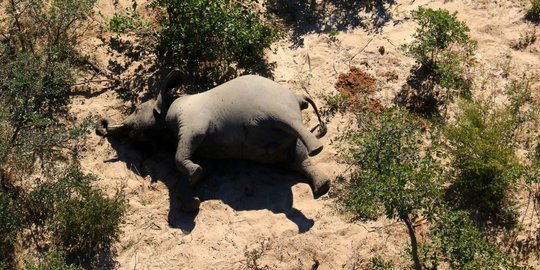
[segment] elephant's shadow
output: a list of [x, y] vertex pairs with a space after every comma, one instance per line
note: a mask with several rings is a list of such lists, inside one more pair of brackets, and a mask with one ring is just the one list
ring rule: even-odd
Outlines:
[[174, 147], [142, 147], [116, 138], [107, 138], [117, 153], [117, 158], [104, 162], [125, 162], [130, 170], [141, 176], [150, 176], [152, 182], [161, 181], [166, 185], [169, 191], [170, 210], [168, 216], [168, 222], [171, 227], [178, 228], [186, 232], [191, 232], [195, 226], [195, 218], [199, 212], [185, 213], [181, 211], [181, 203], [178, 196], [191, 196], [195, 193], [203, 202], [209, 200], [220, 200], [237, 211], [243, 211], [267, 209], [275, 213], [283, 213], [291, 221], [297, 225], [300, 233], [307, 232], [314, 224], [314, 220], [307, 218], [300, 210], [293, 208], [293, 201], [292, 186], [300, 182], [306, 182], [305, 178], [299, 174], [271, 166], [261, 165], [246, 161], [238, 160], [194, 160], [200, 163], [204, 171], [204, 176], [194, 189], [190, 187], [186, 177], [177, 170], [174, 161]]

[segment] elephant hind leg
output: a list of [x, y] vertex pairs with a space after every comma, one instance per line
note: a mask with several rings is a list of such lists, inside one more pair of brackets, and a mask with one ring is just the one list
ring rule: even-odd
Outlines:
[[309, 159], [306, 159], [300, 164], [299, 169], [300, 172], [310, 179], [310, 185], [313, 192], [314, 198], [317, 198], [325, 194], [329, 191], [330, 187], [330, 179], [325, 173], [318, 169], [311, 163]]
[[322, 151], [323, 147], [322, 143], [317, 139], [317, 137], [304, 127], [300, 119], [295, 119], [295, 120], [279, 122], [278, 127], [284, 131], [288, 133], [292, 134], [296, 136], [300, 139], [307, 149], [309, 156], [314, 156], [318, 154]]
[[329, 191], [330, 187], [330, 178], [322, 171], [317, 168], [310, 160], [307, 155], [306, 148], [302, 143], [298, 142], [296, 147], [295, 160], [293, 167], [293, 169], [297, 171], [303, 175], [308, 178], [314, 197], [317, 198], [325, 194]]

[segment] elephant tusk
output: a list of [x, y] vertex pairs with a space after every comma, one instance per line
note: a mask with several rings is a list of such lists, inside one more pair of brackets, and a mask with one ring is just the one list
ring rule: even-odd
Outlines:
[[124, 124], [119, 124], [115, 125], [111, 125], [107, 126], [107, 129], [113, 129], [122, 128], [126, 125]]

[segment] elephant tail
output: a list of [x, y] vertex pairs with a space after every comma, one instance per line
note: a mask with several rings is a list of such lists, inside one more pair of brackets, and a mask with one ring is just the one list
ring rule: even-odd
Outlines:
[[314, 132], [318, 127], [318, 132], [316, 135], [317, 139], [322, 137], [326, 134], [327, 130], [326, 124], [324, 122], [321, 117], [317, 107], [313, 100], [309, 97], [305, 95], [302, 96], [298, 98], [301, 110], [307, 109], [310, 105], [311, 105], [315, 112], [317, 116], [319, 123], [319, 124], [312, 128], [310, 132]]

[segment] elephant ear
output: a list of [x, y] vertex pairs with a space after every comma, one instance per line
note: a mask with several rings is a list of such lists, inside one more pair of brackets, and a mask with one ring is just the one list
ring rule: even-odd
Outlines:
[[171, 103], [173, 99], [171, 93], [170, 95], [170, 90], [181, 82], [181, 72], [178, 70], [172, 70], [166, 77], [161, 90], [156, 100], [154, 108], [154, 113], [160, 116], [164, 112], [166, 112]]
[[180, 84], [181, 82], [181, 73], [179, 70], [175, 69], [176, 70], [173, 70], [166, 76], [165, 81], [163, 85], [162, 92], [167, 93], [174, 87]]

